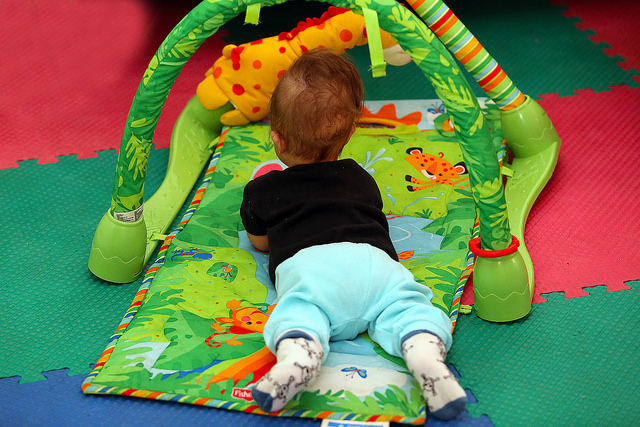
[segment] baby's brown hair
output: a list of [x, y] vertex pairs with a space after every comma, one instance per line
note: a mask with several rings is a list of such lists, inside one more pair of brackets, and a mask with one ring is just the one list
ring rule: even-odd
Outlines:
[[318, 162], [338, 155], [349, 138], [354, 125], [360, 115], [364, 96], [364, 87], [357, 68], [342, 55], [327, 49], [314, 49], [300, 56], [282, 77], [271, 98], [271, 129], [279, 133], [286, 142], [291, 153], [308, 160]]

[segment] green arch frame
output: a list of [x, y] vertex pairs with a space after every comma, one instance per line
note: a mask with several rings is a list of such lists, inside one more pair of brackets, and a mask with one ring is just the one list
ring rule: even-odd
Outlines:
[[[447, 108], [461, 143], [462, 152], [470, 174], [470, 181], [479, 216], [483, 248], [494, 250], [503, 249], [511, 243], [511, 237], [502, 182], [494, 148], [477, 101], [454, 59], [446, 48], [424, 23], [400, 4], [392, 0], [325, 0], [334, 6], [348, 8], [361, 15], [364, 7], [377, 12], [380, 27], [390, 33], [410, 55], [432, 85]], [[134, 211], [142, 206], [144, 185], [148, 157], [157, 123], [172, 86], [185, 64], [206, 39], [212, 35], [226, 22], [244, 12], [251, 5], [269, 6], [286, 2], [286, 0], [267, 1], [247, 0], [205, 0], [197, 6], [172, 30], [151, 60], [135, 95], [124, 130], [115, 178], [110, 214]]]
[[[476, 313], [481, 318], [493, 321], [511, 321], [525, 316], [530, 310], [534, 284], [533, 265], [524, 245], [524, 226], [531, 207], [550, 177], [558, 159], [560, 140], [549, 117], [537, 103], [525, 95], [523, 103], [501, 113], [502, 127], [514, 158], [510, 166], [511, 173], [505, 191], [495, 149], [478, 103], [456, 62], [445, 46], [459, 32], [442, 34], [444, 45], [422, 20], [428, 21], [432, 11], [447, 9], [441, 0], [409, 2], [420, 18], [393, 0], [318, 0], [368, 16], [377, 15], [379, 26], [391, 34], [412, 57], [445, 105], [452, 120], [469, 173], [469, 180], [479, 219], [481, 242], [472, 246], [483, 249], [475, 261], [474, 288]], [[148, 158], [156, 126], [170, 90], [183, 67], [204, 41], [228, 21], [246, 11], [251, 21], [256, 21], [259, 8], [284, 3], [288, 0], [205, 0], [196, 7], [171, 31], [150, 62], [134, 97], [123, 134], [114, 183], [111, 206], [96, 229], [89, 258], [89, 269], [97, 276], [111, 282], [124, 283], [133, 281], [140, 273], [194, 185], [202, 168], [207, 164], [213, 150], [211, 145], [222, 130], [219, 116], [234, 107], [229, 103], [215, 111], [205, 109], [194, 95], [176, 122], [172, 136], [170, 159], [166, 177], [157, 193], [144, 204], [143, 197]], [[496, 94], [487, 93], [496, 101]]]
[[[208, 37], [212, 35], [225, 23], [248, 9], [254, 19], [257, 8], [286, 3], [286, 0], [205, 0], [193, 9], [169, 34], [149, 63], [132, 103], [123, 134], [115, 176], [111, 206], [98, 225], [95, 233], [89, 258], [89, 269], [97, 276], [110, 282], [127, 283], [139, 276], [157, 244], [179, 210], [212, 152], [211, 145], [222, 130], [220, 116], [233, 107], [229, 104], [214, 111], [204, 109], [195, 96], [189, 103], [176, 122], [172, 137], [170, 159], [166, 177], [160, 188], [145, 205], [143, 198], [145, 175], [155, 129], [171, 88], [185, 64]], [[497, 252], [511, 246], [512, 238], [504, 189], [496, 152], [477, 100], [452, 55], [421, 19], [393, 0], [323, 0], [334, 6], [348, 8], [359, 14], [376, 14], [381, 28], [389, 32], [410, 56], [421, 70], [447, 108], [469, 171], [469, 179], [480, 225], [481, 247], [485, 250]], [[536, 104], [533, 115], [527, 110], [511, 113], [509, 129], [521, 130], [516, 146], [521, 146], [525, 164], [550, 144], [557, 158], [557, 134], [552, 138], [543, 138], [553, 126], [548, 119], [538, 120], [543, 112]], [[488, 296], [477, 295], [476, 306], [480, 307], [480, 296], [487, 313], [503, 313], [514, 305], [512, 296], [516, 294], [528, 299], [515, 316], [501, 314], [493, 319], [512, 320], [529, 312], [531, 292], [513, 292], [512, 273], [505, 275], [504, 289], [495, 290], [495, 274], [491, 273], [486, 283], [477, 283], [475, 289], [488, 289]], [[522, 287], [531, 289], [533, 285], [533, 270], [529, 260], [529, 280], [523, 264], [515, 275], [524, 279]], [[525, 209], [515, 210], [521, 237], [526, 214], [535, 197], [528, 197]], [[538, 194], [543, 179], [539, 180], [531, 194]], [[482, 268], [495, 272], [503, 269]], [[532, 141], [538, 148], [528, 148]], [[506, 137], [508, 128], [503, 124]], [[188, 133], [190, 138], [180, 138]]]

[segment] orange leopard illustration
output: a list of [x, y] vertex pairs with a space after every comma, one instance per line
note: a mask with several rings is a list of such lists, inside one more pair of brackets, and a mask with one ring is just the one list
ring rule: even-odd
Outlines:
[[454, 186], [468, 179], [468, 176], [460, 176], [468, 174], [467, 169], [463, 161], [459, 162], [455, 165], [444, 159], [444, 153], [440, 152], [438, 156], [430, 154], [424, 153], [422, 149], [418, 147], [412, 147], [406, 150], [408, 155], [405, 159], [429, 181], [418, 180], [410, 175], [406, 175], [405, 179], [412, 184], [407, 186], [408, 191], [417, 191], [432, 187], [436, 185], [445, 185]]

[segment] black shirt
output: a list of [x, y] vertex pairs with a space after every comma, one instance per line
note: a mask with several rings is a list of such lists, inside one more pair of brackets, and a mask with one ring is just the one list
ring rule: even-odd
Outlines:
[[240, 212], [245, 229], [248, 233], [258, 236], [267, 235], [270, 251], [269, 275], [275, 283], [275, 271], [278, 265], [302, 249], [317, 245], [342, 242], [367, 243], [384, 251], [395, 260], [399, 260], [389, 236], [388, 224], [382, 209], [383, 204], [379, 190], [373, 178], [352, 159], [299, 165], [280, 171], [273, 171], [257, 178], [246, 185]]

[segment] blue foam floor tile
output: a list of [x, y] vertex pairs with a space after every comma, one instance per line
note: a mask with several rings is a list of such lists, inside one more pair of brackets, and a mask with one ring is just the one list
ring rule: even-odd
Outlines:
[[[274, 427], [282, 425], [282, 419], [189, 405], [115, 396], [103, 396], [83, 395], [81, 388], [84, 375], [67, 376], [67, 370], [58, 370], [43, 373], [48, 378], [44, 381], [18, 384], [18, 377], [0, 379], [0, 425], [11, 426], [36, 426], [51, 425], [78, 426], [82, 425], [103, 426], [116, 426], [134, 424], [173, 427], [183, 425], [195, 427], [212, 425], [242, 427]], [[285, 423], [289, 426], [310, 427], [318, 424], [312, 420], [287, 419]]]
[[[191, 405], [117, 396], [104, 396], [84, 395], [80, 388], [85, 375], [68, 376], [68, 369], [44, 372], [46, 380], [21, 384], [18, 377], [0, 379], [0, 425], [21, 427], [26, 426], [117, 426], [138, 423], [149, 426], [170, 427], [185, 425], [192, 427], [207, 426], [262, 427], [314, 427], [320, 425], [320, 421], [311, 419], [270, 417]], [[449, 422], [428, 419], [427, 425], [436, 427], [489, 426], [493, 425], [487, 416], [473, 418], [466, 412], [456, 420]], [[400, 427], [400, 424], [392, 423], [392, 427]]]

